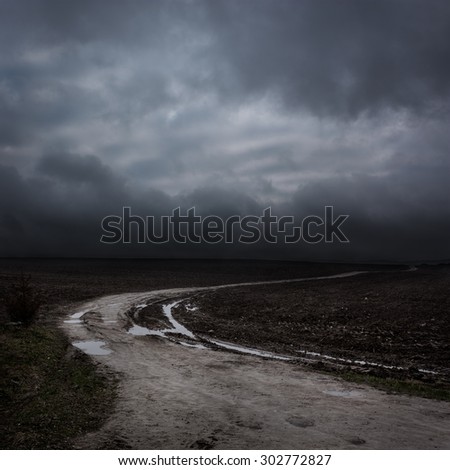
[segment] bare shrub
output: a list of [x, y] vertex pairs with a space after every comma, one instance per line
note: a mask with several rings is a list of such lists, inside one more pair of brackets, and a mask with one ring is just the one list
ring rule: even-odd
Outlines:
[[43, 294], [33, 286], [31, 282], [31, 276], [26, 276], [21, 274], [20, 278], [9, 287], [3, 299], [6, 309], [12, 322], [19, 322], [26, 326], [30, 325], [34, 321], [43, 302]]

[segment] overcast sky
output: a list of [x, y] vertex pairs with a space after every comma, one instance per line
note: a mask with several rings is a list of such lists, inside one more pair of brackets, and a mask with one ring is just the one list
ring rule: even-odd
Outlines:
[[[130, 0], [0, 0], [0, 256], [225, 256], [305, 259], [378, 260], [450, 259], [450, 2], [446, 0], [163, 0], [158, 1]], [[167, 214], [176, 206], [195, 207], [204, 215], [258, 214], [269, 205], [276, 213], [303, 217], [309, 214], [322, 214], [324, 205], [334, 205], [335, 212], [349, 215], [346, 227], [349, 244], [226, 246], [124, 246], [99, 244], [102, 217], [120, 213], [123, 205], [142, 215]]]

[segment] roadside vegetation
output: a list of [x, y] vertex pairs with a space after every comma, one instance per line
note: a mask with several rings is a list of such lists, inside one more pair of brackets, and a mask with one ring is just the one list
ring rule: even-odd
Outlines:
[[7, 314], [12, 322], [19, 323], [26, 327], [32, 324], [36, 318], [39, 310], [44, 301], [44, 297], [43, 293], [34, 287], [31, 282], [31, 275], [25, 276], [22, 272], [20, 278], [12, 283], [7, 289], [3, 297], [3, 301], [5, 305]]
[[0, 449], [66, 449], [72, 447], [72, 438], [95, 429], [101, 425], [107, 415], [115, 396], [115, 382], [99, 371], [90, 358], [74, 349], [60, 330], [45, 318], [48, 314], [38, 319], [39, 310], [46, 298], [34, 288], [29, 277], [22, 275], [4, 290], [2, 297], [3, 320], [0, 324]]
[[436, 382], [427, 383], [409, 378], [405, 378], [383, 375], [381, 371], [370, 370], [366, 372], [360, 372], [353, 370], [350, 367], [342, 368], [333, 367], [329, 364], [317, 363], [311, 366], [315, 370], [339, 377], [348, 382], [368, 385], [388, 393], [397, 394], [395, 393], [437, 400], [450, 401], [450, 385], [446, 382]]
[[89, 357], [76, 351], [68, 342], [62, 332], [55, 328], [36, 324], [27, 328], [2, 324], [0, 328], [0, 355], [1, 359], [0, 380], [0, 433], [1, 449], [65, 449], [71, 447], [71, 439], [100, 426], [108, 412], [115, 395], [115, 385], [104, 375], [99, 373]]

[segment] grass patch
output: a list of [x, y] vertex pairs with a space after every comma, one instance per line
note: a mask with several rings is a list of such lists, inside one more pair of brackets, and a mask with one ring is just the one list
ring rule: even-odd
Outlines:
[[0, 440], [2, 449], [63, 449], [70, 448], [71, 439], [81, 434], [98, 428], [104, 420], [115, 396], [115, 383], [97, 371], [90, 358], [78, 352], [71, 347], [63, 333], [54, 327], [35, 325], [25, 329], [12, 325], [0, 325]]
[[428, 384], [412, 380], [406, 379], [385, 378], [352, 372], [347, 372], [341, 375], [344, 380], [359, 383], [364, 383], [391, 393], [407, 394], [408, 395], [440, 400], [450, 401], [450, 389], [444, 385], [434, 384]]
[[332, 375], [337, 376], [349, 382], [368, 385], [381, 390], [391, 393], [403, 394], [413, 396], [438, 400], [450, 401], [450, 386], [445, 383], [426, 383], [412, 379], [381, 376], [369, 373], [362, 373], [349, 370], [324, 369], [320, 364], [312, 366], [316, 370]]

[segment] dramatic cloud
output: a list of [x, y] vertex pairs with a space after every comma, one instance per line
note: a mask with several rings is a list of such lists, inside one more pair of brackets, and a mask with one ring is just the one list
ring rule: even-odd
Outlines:
[[[0, 256], [50, 255], [55, 256], [244, 256], [322, 259], [450, 259], [448, 239], [450, 224], [450, 136], [450, 6], [447, 1], [385, 0], [256, 0], [78, 1], [34, 0], [29, 2], [0, 0]], [[303, 216], [322, 213], [324, 205], [333, 205], [339, 213], [350, 214], [347, 225], [350, 244], [222, 246], [101, 245], [99, 241], [103, 216], [121, 214], [123, 205], [144, 216], [169, 214], [176, 207], [195, 207], [204, 215], [258, 215], [268, 205], [279, 215]]]
[[272, 1], [252, 1], [210, 2], [218, 10], [211, 13], [220, 60], [219, 72], [224, 71], [223, 89], [240, 88], [241, 92], [252, 95], [272, 91], [279, 94], [286, 106], [305, 109], [320, 116], [354, 117], [362, 113], [373, 113], [386, 109], [408, 109], [420, 112], [442, 104], [441, 100], [447, 98], [450, 90], [450, 65], [446, 58], [450, 50], [450, 35], [449, 28], [450, 4], [442, 1], [425, 2], [417, 0], [362, 1], [346, 0], [337, 2], [332, 0]]

